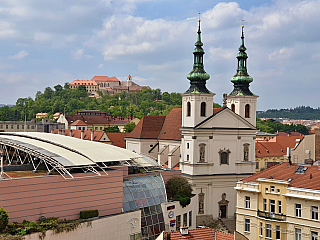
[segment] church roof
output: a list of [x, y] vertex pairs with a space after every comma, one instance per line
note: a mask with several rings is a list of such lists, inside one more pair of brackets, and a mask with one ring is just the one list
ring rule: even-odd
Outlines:
[[121, 133], [106, 133], [109, 139], [110, 139], [114, 146], [120, 147], [122, 148], [126, 148], [126, 141], [124, 139], [125, 135], [129, 134], [128, 133], [124, 133], [120, 132]]
[[159, 135], [163, 125], [164, 119], [165, 121], [165, 116], [144, 116], [139, 122], [132, 132], [131, 132], [125, 137], [130, 138], [149, 139], [157, 139]]
[[182, 121], [182, 108], [174, 108], [176, 109], [172, 109], [166, 117], [160, 134], [159, 139], [166, 140], [181, 140], [181, 136], [179, 128], [181, 127]]
[[170, 234], [170, 239], [173, 240], [186, 240], [190, 239], [195, 240], [210, 240], [214, 239], [219, 240], [232, 240], [234, 239], [234, 235], [232, 234], [221, 232], [214, 230], [210, 228], [206, 227], [207, 228], [200, 228], [192, 229], [188, 229], [188, 235], [181, 235], [180, 231], [171, 231]]

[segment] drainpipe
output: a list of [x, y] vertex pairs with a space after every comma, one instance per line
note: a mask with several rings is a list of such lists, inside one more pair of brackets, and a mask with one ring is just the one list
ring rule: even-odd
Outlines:
[[72, 137], [72, 130], [70, 128], [70, 137]]

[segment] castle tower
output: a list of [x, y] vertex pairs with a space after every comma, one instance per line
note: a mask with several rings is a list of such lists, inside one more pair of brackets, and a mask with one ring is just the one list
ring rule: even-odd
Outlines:
[[257, 100], [258, 96], [254, 94], [250, 91], [249, 86], [253, 79], [247, 72], [247, 59], [248, 57], [246, 52], [246, 48], [244, 44], [244, 24], [242, 26], [241, 44], [239, 48], [239, 52], [237, 56], [238, 62], [237, 73], [232, 77], [231, 82], [233, 83], [234, 87], [233, 91], [228, 95], [227, 100], [227, 106], [233, 111], [245, 119], [249, 122], [254, 126], [256, 126], [256, 116]]
[[204, 69], [203, 59], [204, 51], [202, 47], [203, 43], [201, 42], [200, 17], [199, 19], [198, 34], [197, 41], [195, 44], [194, 55], [194, 59], [193, 70], [186, 76], [190, 81], [190, 86], [188, 90], [182, 95], [182, 127], [193, 127], [195, 126], [213, 114], [213, 97], [215, 94], [211, 93], [206, 87], [206, 81], [211, 77], [206, 73]]

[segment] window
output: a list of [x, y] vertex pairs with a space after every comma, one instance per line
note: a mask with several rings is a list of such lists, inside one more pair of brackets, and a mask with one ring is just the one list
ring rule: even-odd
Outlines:
[[301, 217], [301, 204], [295, 204], [295, 216], [297, 217]]
[[295, 231], [295, 240], [301, 240], [301, 229], [296, 228]]
[[270, 213], [275, 213], [275, 200], [269, 200], [269, 205]]
[[219, 151], [220, 157], [220, 165], [223, 164], [229, 164], [229, 154], [232, 153], [228, 150], [224, 149]]
[[191, 227], [192, 223], [192, 211], [189, 211], [189, 227]]
[[281, 201], [278, 201], [278, 213], [281, 213], [282, 212], [281, 205]]
[[265, 234], [266, 232], [266, 238], [272, 238], [272, 235], [271, 224], [266, 224], [266, 229]]
[[35, 127], [36, 126], [31, 126], [31, 129], [34, 129]]
[[280, 235], [281, 237], [280, 232], [280, 226], [276, 226], [276, 240], [280, 240]]
[[265, 199], [263, 199], [263, 210], [266, 211], [267, 211], [267, 200]]
[[234, 113], [235, 111], [235, 104], [232, 104], [231, 107], [231, 109]]
[[273, 193], [275, 192], [275, 187], [274, 186], [270, 186], [270, 192]]
[[256, 169], [259, 169], [259, 162], [256, 162]]
[[22, 125], [22, 129], [24, 129], [24, 125]]
[[187, 149], [189, 149], [190, 145], [191, 144], [187, 143]]
[[311, 218], [315, 220], [318, 220], [318, 207], [316, 206], [312, 206], [311, 209]]
[[245, 106], [245, 118], [250, 118], [250, 106], [251, 105], [247, 104]]
[[311, 231], [311, 240], [318, 240], [318, 232]]
[[187, 227], [187, 213], [184, 213], [183, 216], [183, 226], [186, 227]]
[[250, 219], [245, 219], [245, 232], [250, 232]]
[[265, 188], [265, 192], [268, 193], [268, 188]]
[[187, 117], [191, 116], [191, 104], [189, 101], [187, 104]]
[[250, 208], [250, 197], [246, 196], [245, 199], [245, 208]]
[[14, 128], [12, 124], [11, 127], [12, 130]]
[[280, 194], [280, 189], [277, 189], [277, 193]]
[[260, 222], [260, 227], [259, 236], [261, 236], [262, 238], [263, 234], [263, 224], [264, 223]]
[[6, 125], [6, 129], [8, 129], [8, 125]]
[[19, 129], [19, 125], [17, 125], [17, 129]]
[[29, 126], [28, 124], [27, 129], [30, 129], [30, 125]]
[[177, 215], [179, 216], [176, 216], [176, 230], [179, 231], [180, 230], [181, 220], [181, 215]]
[[189, 154], [187, 154], [187, 161], [189, 161]]
[[203, 102], [201, 104], [201, 116], [206, 116], [206, 104], [207, 103]]

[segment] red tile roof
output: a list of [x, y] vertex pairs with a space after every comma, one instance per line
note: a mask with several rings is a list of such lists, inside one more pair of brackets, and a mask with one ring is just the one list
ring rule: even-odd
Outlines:
[[166, 140], [176, 140], [180, 141], [181, 139], [181, 131], [178, 129], [181, 127], [182, 121], [182, 109], [180, 108], [175, 108], [170, 111], [165, 118], [165, 119], [161, 132], [159, 136], [159, 139]]
[[320, 170], [318, 170], [318, 166], [314, 165], [308, 167], [304, 174], [295, 174], [295, 171], [299, 165], [293, 164], [290, 167], [288, 162], [284, 162], [274, 166], [263, 171], [248, 177], [241, 180], [244, 182], [257, 182], [257, 178], [265, 178], [269, 179], [271, 176], [277, 180], [283, 180], [287, 181], [290, 177], [293, 180], [289, 184], [290, 187], [294, 187], [312, 189], [320, 190]]
[[296, 144], [296, 139], [300, 139], [300, 141], [305, 137], [303, 136], [275, 136], [275, 137], [269, 140], [269, 142], [276, 142], [282, 146], [282, 147], [286, 149], [288, 147], [294, 148]]
[[80, 120], [76, 120], [76, 121], [69, 125], [76, 126], [86, 126], [87, 124]]
[[225, 108], [222, 107], [220, 108], [213, 108], [213, 114], [215, 114], [219, 112]]
[[126, 148], [126, 142], [124, 138], [127, 133], [106, 133], [109, 138], [113, 144], [115, 146], [123, 148]]
[[207, 228], [188, 229], [188, 235], [186, 235], [182, 236], [180, 232], [181, 231], [174, 231], [170, 232], [170, 239], [173, 240], [185, 240], [189, 239], [196, 240], [211, 240], [215, 239], [215, 232], [216, 234], [216, 240], [234, 240], [234, 235], [232, 234], [220, 232], [207, 227]]
[[256, 148], [256, 157], [278, 157], [283, 156], [285, 155], [287, 150], [286, 148], [281, 146], [280, 144], [276, 142], [262, 141], [258, 141], [257, 140], [255, 150]]
[[126, 137], [128, 138], [132, 138], [151, 139], [157, 139], [159, 135], [163, 125], [165, 118], [165, 116], [144, 116], [139, 122], [136, 126], [133, 131], [129, 133]]
[[119, 83], [119, 80], [115, 77], [110, 77], [110, 78], [107, 76], [95, 76], [90, 80], [95, 81], [114, 81], [112, 82], [118, 81]]
[[[94, 137], [93, 141], [99, 141], [104, 140], [106, 139], [102, 139], [105, 133], [104, 131], [94, 131]], [[83, 130], [72, 130], [72, 137], [74, 137], [80, 139], [81, 139], [81, 131]], [[91, 140], [91, 131], [89, 130], [84, 130], [84, 140]], [[70, 129], [62, 129], [62, 135], [69, 136], [70, 136]], [[58, 134], [59, 132], [59, 130], [58, 129], [54, 129], [54, 134]]]

